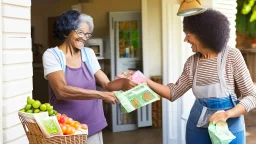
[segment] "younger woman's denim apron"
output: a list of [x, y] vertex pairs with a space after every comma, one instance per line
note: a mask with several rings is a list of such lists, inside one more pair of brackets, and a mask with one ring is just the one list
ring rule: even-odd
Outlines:
[[[233, 97], [230, 93], [226, 84], [225, 77], [224, 78], [225, 70], [225, 66], [228, 53], [229, 47], [228, 47], [218, 54], [217, 59], [217, 68], [219, 79], [219, 83], [212, 84], [200, 86], [196, 86], [197, 71], [197, 67], [199, 60], [199, 56], [195, 57], [194, 61], [196, 65], [195, 69], [192, 89], [194, 94], [196, 98], [195, 102], [191, 110], [189, 118], [187, 122], [186, 133], [186, 144], [211, 144], [211, 142], [208, 131], [209, 118], [216, 112], [220, 110], [224, 110], [225, 111], [231, 109], [236, 106], [238, 102], [237, 98]], [[228, 125], [230, 131], [237, 137], [230, 144], [245, 144], [245, 129], [244, 118], [245, 117], [241, 116], [236, 118], [231, 118], [227, 120]]]

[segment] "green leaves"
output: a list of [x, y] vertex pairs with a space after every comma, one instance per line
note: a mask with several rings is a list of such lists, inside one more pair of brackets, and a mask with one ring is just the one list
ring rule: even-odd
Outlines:
[[236, 15], [236, 28], [238, 33], [246, 34], [247, 35], [252, 36], [256, 35], [256, 4], [256, 0], [237, 0], [237, 11], [238, 11]]
[[249, 0], [252, 1], [250, 5], [250, 1], [248, 4], [244, 3], [243, 7], [241, 13], [242, 11], [242, 14], [246, 15], [247, 14], [251, 11], [252, 7], [254, 4], [254, 0]]

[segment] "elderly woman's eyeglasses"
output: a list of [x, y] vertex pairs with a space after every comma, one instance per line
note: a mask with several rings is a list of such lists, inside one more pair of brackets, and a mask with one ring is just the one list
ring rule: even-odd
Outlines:
[[92, 33], [84, 33], [80, 30], [74, 30], [78, 36], [78, 37], [82, 38], [86, 37], [84, 38], [89, 39], [92, 37]]

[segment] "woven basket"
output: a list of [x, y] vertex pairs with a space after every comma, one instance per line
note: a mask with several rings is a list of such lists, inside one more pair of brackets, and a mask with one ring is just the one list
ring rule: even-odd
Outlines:
[[87, 136], [86, 134], [68, 135], [60, 136], [56, 136], [48, 138], [47, 139], [41, 131], [38, 125], [35, 120], [36, 119], [26, 117], [20, 113], [18, 114], [25, 132], [29, 141], [30, 144], [86, 144]]

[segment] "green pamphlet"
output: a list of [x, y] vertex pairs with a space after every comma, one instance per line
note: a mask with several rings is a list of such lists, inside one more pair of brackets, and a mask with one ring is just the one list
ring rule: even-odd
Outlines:
[[131, 112], [141, 107], [149, 104], [155, 101], [160, 100], [159, 96], [152, 90], [150, 89], [146, 83], [143, 83], [125, 92], [121, 91], [116, 91], [115, 94], [118, 99], [120, 102], [122, 106], [122, 112], [127, 113]]
[[217, 124], [210, 123], [208, 127], [208, 131], [212, 142], [212, 144], [229, 144], [232, 140], [236, 138], [233, 134], [229, 131], [227, 123], [225, 122], [219, 121], [221, 122], [215, 123]]

